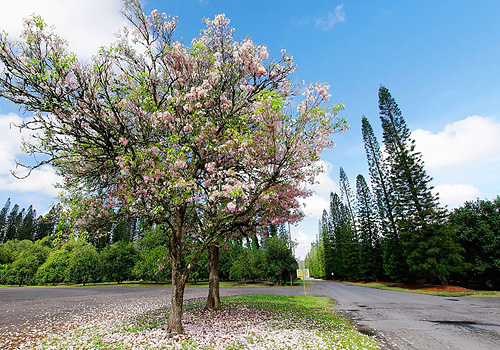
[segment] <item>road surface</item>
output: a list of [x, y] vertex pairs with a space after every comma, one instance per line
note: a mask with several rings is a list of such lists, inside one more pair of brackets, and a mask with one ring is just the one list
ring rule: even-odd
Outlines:
[[337, 301], [338, 305], [334, 309], [356, 323], [359, 329], [368, 333], [377, 333], [377, 337], [386, 348], [393, 349], [404, 349], [439, 350], [443, 349], [466, 350], [500, 350], [500, 298], [484, 298], [468, 297], [454, 298], [376, 289], [326, 281], [315, 281], [316, 285], [310, 290], [311, 295], [330, 297]]
[[[329, 297], [338, 302], [334, 309], [353, 321], [362, 332], [374, 335], [383, 348], [403, 350], [409, 349], [430, 350], [453, 349], [481, 350], [500, 349], [500, 298], [451, 298], [375, 289], [350, 285], [334, 282], [315, 280], [316, 286], [307, 286], [307, 295]], [[17, 334], [19, 339], [37, 329], [54, 328], [67, 322], [80, 321], [104, 313], [131, 307], [139, 308], [168, 305], [170, 298], [170, 288], [153, 287], [106, 286], [108, 287], [60, 287], [0, 288], [0, 339]], [[269, 288], [221, 288], [221, 296], [246, 294], [272, 294], [303, 295], [303, 287], [271, 287]], [[207, 288], [186, 288], [185, 300], [206, 298]]]

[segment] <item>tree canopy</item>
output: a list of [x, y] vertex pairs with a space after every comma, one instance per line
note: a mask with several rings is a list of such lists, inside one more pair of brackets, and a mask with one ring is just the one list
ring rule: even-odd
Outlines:
[[[296, 68], [291, 57], [283, 50], [280, 60], [270, 59], [266, 46], [257, 46], [249, 39], [235, 41], [229, 20], [223, 14], [205, 22], [206, 28], [187, 46], [173, 38], [178, 19], [154, 10], [149, 16], [143, 12], [138, 0], [125, 1], [123, 13], [131, 25], [122, 30], [116, 43], [103, 49], [89, 62], [83, 62], [66, 50], [66, 43], [37, 15], [27, 19], [20, 43], [9, 41], [5, 35], [0, 36], [0, 58], [5, 67], [0, 76], [0, 95], [35, 113], [34, 117], [24, 121], [20, 128], [31, 132], [33, 137], [25, 141], [24, 148], [29, 154], [44, 154], [44, 159], [26, 167], [31, 169], [50, 163], [64, 179], [63, 186], [77, 220], [74, 224], [74, 230], [107, 227], [110, 219], [139, 217], [149, 224], [161, 226], [168, 238], [168, 249], [172, 264], [172, 307], [168, 329], [173, 332], [182, 332], [181, 315], [184, 286], [191, 271], [205, 248], [220, 237], [234, 235], [273, 223], [299, 220], [303, 214], [298, 199], [310, 195], [304, 184], [312, 181], [320, 169], [316, 163], [322, 150], [332, 145], [331, 133], [345, 128], [345, 121], [334, 118], [341, 106], [323, 107], [330, 97], [327, 84], [305, 85], [302, 98], [298, 97], [299, 87], [292, 84], [290, 78]], [[184, 252], [195, 247], [192, 260], [184, 266], [181, 262]]]

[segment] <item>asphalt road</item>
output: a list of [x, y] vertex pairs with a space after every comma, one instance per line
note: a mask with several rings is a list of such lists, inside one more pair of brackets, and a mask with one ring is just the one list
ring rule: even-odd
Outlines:
[[[330, 297], [338, 302], [335, 310], [353, 321], [360, 330], [368, 334], [373, 334], [385, 349], [418, 349], [427, 350], [456, 349], [479, 350], [500, 349], [500, 298], [450, 298], [367, 288], [326, 281], [315, 281], [316, 286], [307, 286], [307, 295]], [[51, 327], [56, 327], [60, 324], [95, 317], [99, 314], [126, 307], [142, 307], [149, 304], [168, 305], [170, 298], [170, 288], [148, 287], [109, 286], [107, 287], [60, 287], [0, 288], [0, 339], [15, 334], [22, 336], [36, 329]], [[271, 288], [221, 288], [221, 296], [245, 294], [275, 294], [302, 295], [304, 290], [300, 287]], [[207, 288], [186, 288], [185, 300], [206, 298]]]
[[356, 323], [359, 329], [368, 333], [376, 333], [379, 341], [389, 349], [404, 349], [439, 350], [443, 349], [468, 350], [500, 350], [500, 298], [479, 298], [467, 297], [459, 298], [443, 297], [385, 290], [381, 290], [333, 282], [321, 281], [315, 281], [316, 285], [311, 290], [310, 295], [323, 296], [329, 297], [337, 301], [336, 311], [342, 314]]

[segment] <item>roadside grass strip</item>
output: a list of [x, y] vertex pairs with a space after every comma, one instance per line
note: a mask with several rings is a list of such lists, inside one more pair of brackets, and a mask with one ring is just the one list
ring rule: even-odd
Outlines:
[[394, 286], [394, 283], [390, 282], [380, 282], [376, 283], [372, 282], [371, 283], [357, 282], [343, 281], [343, 283], [371, 288], [389, 290], [400, 291], [421, 294], [452, 297], [500, 297], [500, 291], [476, 291], [450, 292], [436, 291], [421, 289], [411, 289]]
[[167, 305], [149, 309], [139, 308], [138, 312], [131, 308], [127, 312], [109, 312], [78, 326], [74, 325], [61, 332], [51, 334], [30, 344], [25, 348], [49, 349], [228, 349], [380, 349], [374, 339], [357, 331], [353, 324], [332, 310], [334, 304], [332, 300], [327, 298], [273, 295], [246, 295], [222, 298], [222, 309], [217, 311], [204, 310], [204, 301], [196, 301], [185, 305], [183, 322], [186, 334], [169, 336], [165, 330], [167, 322], [169, 309]]

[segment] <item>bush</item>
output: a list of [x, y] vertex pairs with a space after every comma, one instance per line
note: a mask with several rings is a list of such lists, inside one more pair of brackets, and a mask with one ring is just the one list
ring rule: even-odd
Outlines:
[[266, 271], [266, 277], [268, 281], [278, 285], [283, 285], [292, 275], [292, 279], [298, 267], [298, 264], [292, 253], [292, 249], [290, 248], [288, 238], [284, 238], [277, 235], [264, 239], [264, 255], [267, 268]]
[[252, 280], [263, 280], [265, 277], [265, 264], [263, 255], [260, 250], [244, 249], [234, 262], [234, 265], [231, 267], [229, 275], [230, 279], [247, 281]]
[[120, 241], [112, 245], [105, 247], [101, 254], [101, 259], [104, 270], [104, 276], [106, 280], [113, 281], [120, 283], [125, 280], [132, 280], [132, 270], [138, 259], [139, 255], [137, 248], [135, 247], [133, 243], [127, 243]]
[[13, 262], [11, 264], [7, 264], [7, 267], [3, 269], [3, 283], [8, 284], [27, 285], [35, 283], [35, 276], [38, 269], [45, 261], [51, 249], [42, 245], [38, 242], [34, 243], [28, 240], [18, 241], [14, 240], [9, 243], [4, 244], [2, 248], [8, 257], [6, 260]]
[[140, 280], [149, 281], [160, 282], [168, 280], [171, 274], [171, 267], [164, 259], [168, 254], [166, 247], [162, 246], [158, 246], [154, 248], [146, 248], [140, 251], [138, 259], [132, 271], [133, 276]]
[[52, 284], [65, 282], [68, 278], [68, 274], [67, 272], [69, 261], [70, 253], [66, 250], [61, 249], [52, 251], [47, 259], [38, 269], [36, 275], [36, 279], [38, 283], [50, 283]]
[[100, 276], [99, 273], [100, 270], [99, 265], [99, 256], [94, 247], [88, 243], [82, 242], [75, 246], [74, 246], [69, 254], [67, 276], [68, 281], [85, 285], [86, 283], [97, 282]]

